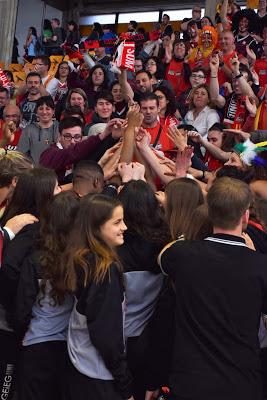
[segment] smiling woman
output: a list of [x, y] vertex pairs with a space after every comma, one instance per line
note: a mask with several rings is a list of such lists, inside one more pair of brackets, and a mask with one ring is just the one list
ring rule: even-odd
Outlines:
[[194, 88], [191, 93], [190, 98], [189, 107], [190, 109], [185, 116], [185, 122], [188, 124], [193, 125], [202, 136], [206, 137], [209, 129], [214, 124], [219, 122], [219, 116], [217, 112], [210, 107], [211, 105], [210, 95], [208, 86], [205, 84], [201, 84]]

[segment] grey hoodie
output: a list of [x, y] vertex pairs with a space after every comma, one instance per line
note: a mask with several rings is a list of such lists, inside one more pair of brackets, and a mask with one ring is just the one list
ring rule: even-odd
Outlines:
[[38, 165], [41, 154], [48, 148], [49, 148], [52, 143], [56, 143], [58, 135], [58, 122], [54, 121], [52, 126], [49, 128], [42, 128], [35, 122], [25, 127], [22, 132], [17, 148], [17, 150], [31, 157], [35, 165]]

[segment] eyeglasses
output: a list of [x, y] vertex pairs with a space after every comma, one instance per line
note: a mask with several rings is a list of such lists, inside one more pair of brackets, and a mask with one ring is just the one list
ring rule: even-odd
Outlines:
[[204, 75], [192, 74], [191, 77], [194, 78], [204, 79], [205, 78]]
[[65, 140], [68, 141], [74, 140], [75, 142], [79, 142], [81, 140], [82, 136], [80, 135], [75, 135], [73, 136], [69, 134], [64, 134], [62, 135]]
[[146, 66], [148, 67], [157, 65], [156, 62], [150, 62], [152, 63], [147, 63]]

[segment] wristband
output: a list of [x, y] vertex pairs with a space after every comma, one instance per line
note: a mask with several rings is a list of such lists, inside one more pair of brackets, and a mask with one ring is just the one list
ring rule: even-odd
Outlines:
[[212, 78], [218, 78], [218, 76], [209, 76]]
[[242, 77], [244, 75], [241, 73], [233, 78], [238, 79]]

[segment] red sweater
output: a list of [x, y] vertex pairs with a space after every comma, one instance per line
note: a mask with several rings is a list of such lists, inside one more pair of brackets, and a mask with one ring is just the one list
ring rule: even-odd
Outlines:
[[90, 137], [65, 149], [60, 149], [57, 144], [53, 144], [41, 154], [40, 161], [40, 165], [53, 169], [54, 169], [58, 177], [59, 184], [62, 184], [64, 181], [66, 171], [69, 170], [72, 165], [77, 162], [87, 158], [98, 147], [101, 142], [98, 136], [90, 136]]

